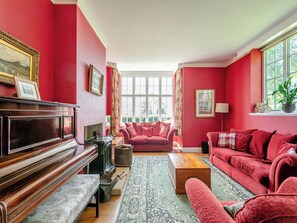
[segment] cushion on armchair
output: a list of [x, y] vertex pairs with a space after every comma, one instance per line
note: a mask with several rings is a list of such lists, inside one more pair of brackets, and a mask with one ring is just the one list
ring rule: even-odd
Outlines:
[[271, 138], [271, 136], [276, 132], [269, 132], [258, 130], [257, 130], [252, 133], [252, 138], [250, 144], [249, 151], [253, 154], [257, 156], [258, 158], [263, 159], [265, 158], [267, 151], [268, 144]]
[[269, 143], [267, 153], [267, 159], [272, 161], [279, 155], [287, 152], [288, 151], [282, 152], [281, 153], [280, 149], [284, 149], [283, 147], [281, 148], [282, 143], [285, 142], [289, 143], [293, 141], [294, 140], [296, 136], [294, 135], [289, 135], [277, 134], [273, 134]]
[[267, 194], [263, 195], [259, 195], [246, 201], [243, 208], [238, 211], [235, 215], [235, 221], [239, 223], [256, 223], [261, 222], [266, 223], [270, 222], [285, 223], [290, 223], [297, 222], [297, 211], [296, 207], [297, 201], [297, 194]]

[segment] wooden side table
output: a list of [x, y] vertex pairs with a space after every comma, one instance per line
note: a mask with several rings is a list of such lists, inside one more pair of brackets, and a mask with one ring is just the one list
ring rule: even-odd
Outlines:
[[120, 145], [124, 143], [124, 138], [122, 137], [114, 137], [114, 139], [112, 141], [112, 159], [114, 162], [115, 156], [115, 147], [118, 145]]

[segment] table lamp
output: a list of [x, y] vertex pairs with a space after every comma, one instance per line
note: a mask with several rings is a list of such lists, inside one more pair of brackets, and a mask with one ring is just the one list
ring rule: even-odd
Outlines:
[[223, 113], [229, 113], [229, 104], [227, 103], [216, 103], [216, 107], [215, 112], [217, 113], [221, 113], [221, 133], [223, 130]]

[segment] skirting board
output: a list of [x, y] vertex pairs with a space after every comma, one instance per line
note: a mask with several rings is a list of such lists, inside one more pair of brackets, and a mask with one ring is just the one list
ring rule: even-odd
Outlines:
[[174, 146], [175, 146], [183, 152], [201, 152], [202, 150], [202, 148], [200, 147], [181, 147], [178, 142], [174, 141]]

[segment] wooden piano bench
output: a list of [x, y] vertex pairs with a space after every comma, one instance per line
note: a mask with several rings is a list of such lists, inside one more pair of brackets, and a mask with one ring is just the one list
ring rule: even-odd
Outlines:
[[96, 202], [96, 217], [100, 216], [99, 215], [99, 194], [100, 174], [78, 174], [73, 177], [50, 196], [30, 214], [23, 220], [23, 223], [49, 223], [47, 222], [56, 223], [70, 223], [74, 222], [78, 219], [80, 215], [92, 200], [95, 194]]

